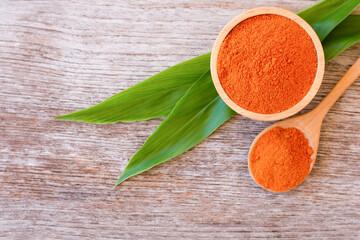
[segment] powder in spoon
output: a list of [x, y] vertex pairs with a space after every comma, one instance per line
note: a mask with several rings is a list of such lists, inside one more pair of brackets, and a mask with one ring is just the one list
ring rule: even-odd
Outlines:
[[266, 189], [277, 192], [287, 191], [297, 186], [306, 178], [310, 171], [310, 166], [312, 161], [311, 156], [313, 154], [313, 150], [303, 132], [296, 128], [287, 128], [275, 127], [264, 134], [258, 139], [250, 156], [249, 167], [254, 180], [261, 186]]
[[317, 54], [313, 41], [305, 30], [298, 24], [294, 21], [283, 16], [272, 14], [265, 14], [252, 17], [243, 21], [233, 28], [229, 34], [227, 35], [220, 48], [217, 61], [217, 70], [220, 82], [224, 90], [231, 100], [239, 106], [247, 110], [258, 113], [267, 114], [271, 114], [284, 111], [292, 107], [302, 100], [308, 92], [312, 85], [317, 72]]

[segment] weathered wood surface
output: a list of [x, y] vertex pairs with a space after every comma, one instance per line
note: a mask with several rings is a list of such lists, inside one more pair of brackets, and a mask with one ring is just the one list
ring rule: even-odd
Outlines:
[[[57, 121], [53, 117], [93, 105], [174, 64], [210, 51], [217, 34], [226, 22], [244, 10], [260, 6], [280, 6], [295, 12], [316, 3], [309, 0], [266, 1], [228, 0], [224, 1], [156, 0], [86, 1], [25, 1], [3, 0], [0, 4], [0, 139], [0, 239], [197, 239], [290, 238], [315, 239], [327, 238], [340, 239], [360, 239], [360, 233], [360, 84], [359, 80], [349, 88], [328, 114], [323, 125], [318, 158], [313, 171], [304, 183], [294, 190], [283, 194], [276, 194], [265, 191], [256, 185], [248, 173], [247, 162], [248, 149], [254, 137], [264, 128], [270, 124], [247, 119], [238, 115], [232, 118], [201, 144], [170, 161], [127, 181], [114, 190], [113, 185], [130, 158], [156, 128], [162, 119], [155, 119], [141, 122], [97, 125]], [[313, 108], [330, 90], [360, 54], [360, 45], [357, 44], [328, 63], [323, 85], [316, 98], [303, 112]]]

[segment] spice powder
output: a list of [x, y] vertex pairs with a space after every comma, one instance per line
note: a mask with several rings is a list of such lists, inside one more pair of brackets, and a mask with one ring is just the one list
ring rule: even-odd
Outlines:
[[231, 32], [227, 35], [220, 48], [217, 61], [217, 70], [220, 82], [224, 90], [233, 102], [244, 109], [257, 113], [266, 114], [278, 113], [286, 110], [292, 107], [302, 100], [308, 92], [312, 85], [317, 71], [317, 54], [313, 41], [305, 30], [293, 20], [279, 15], [271, 14], [265, 14], [252, 17], [243, 21], [233, 28]]
[[249, 160], [249, 165], [250, 171], [255, 181], [261, 186], [266, 189], [277, 192], [287, 191], [297, 186], [306, 178], [310, 171], [310, 167], [312, 162], [312, 158], [313, 150], [303, 132], [296, 128], [286, 128], [276, 127], [262, 134], [255, 144]]

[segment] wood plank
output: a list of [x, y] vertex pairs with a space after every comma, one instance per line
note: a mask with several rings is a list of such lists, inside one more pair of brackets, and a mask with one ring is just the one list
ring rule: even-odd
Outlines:
[[[226, 22], [241, 12], [254, 7], [265, 6], [283, 7], [295, 12], [317, 3], [313, 0], [209, 1], [172, 0], [70, 1], [23, 1], [3, 0], [0, 9], [0, 99], [0, 239], [217, 239], [252, 238], [317, 239], [324, 238], [360, 239], [360, 162], [360, 111], [358, 107], [360, 98], [360, 81], [350, 87], [329, 112], [323, 125], [317, 162], [309, 177], [301, 186], [288, 193], [276, 194], [264, 191], [252, 181], [247, 168], [248, 149], [254, 137], [270, 123], [255, 121], [236, 115], [201, 144], [181, 155], [125, 182], [114, 190], [113, 185], [131, 157], [160, 123], [162, 119], [128, 123], [97, 125], [58, 121], [52, 117], [91, 106], [177, 63], [210, 51], [217, 34]], [[303, 112], [313, 108], [330, 90], [360, 54], [360, 44], [356, 44], [327, 64], [324, 82], [315, 99]]]

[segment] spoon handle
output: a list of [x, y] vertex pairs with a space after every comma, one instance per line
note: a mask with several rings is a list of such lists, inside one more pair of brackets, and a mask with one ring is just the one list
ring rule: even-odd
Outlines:
[[325, 116], [329, 110], [338, 99], [351, 84], [355, 82], [355, 81], [360, 75], [360, 56], [356, 61], [335, 86], [331, 91], [322, 101], [311, 113], [312, 113], [314, 118], [317, 118], [322, 121]]

